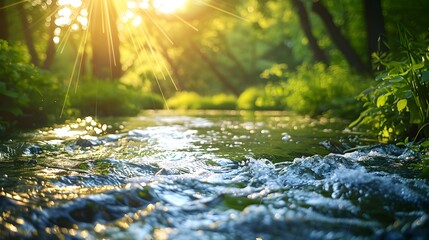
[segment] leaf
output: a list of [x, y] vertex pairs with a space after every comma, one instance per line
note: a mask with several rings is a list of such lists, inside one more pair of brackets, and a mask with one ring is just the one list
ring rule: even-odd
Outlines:
[[421, 78], [422, 82], [429, 82], [429, 71], [423, 71], [421, 74]]
[[0, 94], [11, 98], [18, 98], [20, 96], [18, 92], [14, 91], [3, 91], [5, 92], [1, 92]]
[[400, 112], [406, 109], [407, 107], [407, 99], [402, 99], [398, 101], [397, 104], [397, 108], [399, 112]]
[[15, 116], [19, 116], [23, 115], [23, 111], [18, 107], [10, 107], [12, 108], [8, 108], [7, 111], [8, 112]]
[[413, 71], [418, 70], [422, 68], [424, 68], [424, 64], [423, 63], [420, 63], [416, 64], [412, 64], [411, 68], [412, 68]]
[[429, 140], [428, 140], [426, 142], [425, 140], [422, 144], [421, 142], [421, 145], [423, 148], [428, 148], [429, 146]]
[[377, 104], [376, 102], [377, 107], [381, 107], [384, 106], [387, 101], [390, 94], [386, 94], [379, 96], [377, 99]]
[[406, 137], [405, 141], [403, 142], [406, 144], [410, 143], [409, 142], [409, 137]]
[[384, 78], [388, 76], [388, 73], [386, 72], [384, 72], [382, 73], [378, 75], [377, 75], [375, 79], [377, 80], [375, 81], [380, 81], [384, 79]]
[[403, 77], [401, 76], [397, 76], [390, 78], [387, 80], [391, 83], [398, 83], [403, 81]]

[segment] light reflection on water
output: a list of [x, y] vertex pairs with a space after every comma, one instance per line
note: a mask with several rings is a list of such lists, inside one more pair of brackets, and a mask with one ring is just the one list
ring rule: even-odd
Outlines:
[[376, 145], [345, 153], [343, 151], [362, 144], [362, 136], [351, 132], [341, 121], [330, 119], [314, 120], [285, 113], [211, 112], [147, 112], [142, 116], [126, 119], [106, 119], [98, 121], [92, 118], [79, 119], [66, 125], [37, 131], [1, 145], [0, 152], [0, 238], [20, 238], [117, 239], [310, 239], [426, 238], [429, 233], [429, 187], [425, 180], [417, 179], [411, 164], [419, 158], [415, 153], [392, 146]]

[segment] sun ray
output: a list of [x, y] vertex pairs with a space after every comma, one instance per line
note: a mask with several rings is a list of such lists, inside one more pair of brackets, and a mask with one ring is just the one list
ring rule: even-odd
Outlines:
[[110, 14], [114, 14], [113, 13], [109, 13], [109, 10], [107, 2], [104, 2], [104, 12], [106, 24], [105, 24], [107, 27], [106, 32], [105, 32], [108, 38], [108, 43], [109, 61], [111, 66], [117, 66], [116, 57], [115, 51], [114, 50], [113, 35], [111, 27], [111, 23]]
[[[29, 28], [33, 28], [34, 27], [38, 24], [43, 21], [46, 21], [47, 18], [51, 18], [55, 17], [55, 15], [59, 8], [59, 6], [56, 6], [50, 13], [48, 10], [48, 12], [38, 19], [35, 20], [37, 21], [32, 22], [30, 26], [29, 27]], [[51, 24], [55, 24], [54, 21], [51, 21]], [[14, 5], [16, 5], [15, 3]]]
[[171, 38], [168, 34], [157, 22], [155, 18], [151, 15], [149, 11], [144, 11], [146, 15], [147, 16], [148, 16], [151, 21], [165, 37], [173, 46], [174, 44], [174, 43]]
[[[65, 96], [63, 101], [63, 105], [60, 114], [60, 119], [64, 114], [64, 113], [68, 98], [69, 98], [70, 94], [71, 87], [73, 83], [74, 79], [76, 79], [75, 92], [76, 92], [78, 88], [78, 84], [81, 72], [83, 61], [83, 54], [85, 54], [85, 50], [89, 33], [88, 27], [87, 29], [83, 30], [84, 32], [83, 37], [80, 42], [79, 44], [78, 51], [76, 58], [74, 62], [71, 74], [68, 83]], [[92, 2], [89, 7], [89, 17], [92, 13], [91, 11], [93, 7], [93, 6]], [[64, 45], [66, 44], [66, 40], [62, 40], [64, 41]], [[68, 33], [69, 31], [70, 27], [67, 31]]]
[[166, 14], [170, 14], [175, 12], [182, 8], [188, 1], [189, 0], [153, 0], [152, 6], [153, 4], [153, 6], [158, 12]]
[[84, 30], [84, 32], [83, 39], [82, 39], [78, 48], [78, 57], [80, 58], [79, 63], [79, 65], [77, 73], [76, 82], [75, 92], [77, 92], [78, 85], [79, 79], [81, 75], [82, 66], [83, 64], [84, 56], [86, 49], [87, 42], [88, 40], [89, 32], [88, 30]]
[[162, 61], [162, 62], [164, 69], [166, 72], [176, 91], [178, 91], [178, 88], [176, 82], [175, 83], [174, 79], [171, 74], [165, 62], [166, 61]]
[[[166, 80], [166, 78], [162, 70], [162, 68], [157, 56], [156, 57], [156, 52], [153, 44], [150, 37], [146, 31], [143, 31], [145, 39], [148, 44], [149, 49], [152, 56], [164, 80]], [[155, 76], [157, 75], [155, 74], [154, 74]]]
[[[0, 8], [0, 10], [15, 6], [21, 4], [25, 3], [26, 2], [30, 2], [30, 0], [23, 0], [21, 1], [17, 1], [19, 2], [12, 3], [8, 5], [4, 5], [6, 6]], [[5, 0], [1, 0], [3, 1]]]
[[[152, 61], [149, 61], [154, 77], [159, 89], [164, 102], [168, 109], [167, 101], [164, 93], [162, 88], [160, 84], [160, 80], [158, 77], [156, 72], [155, 71], [155, 67]], [[148, 42], [148, 46], [151, 54], [150, 54], [156, 63], [156, 67], [157, 65], [160, 70], [160, 65], [157, 57], [156, 56], [155, 52], [154, 52], [152, 44], [148, 39], [146, 31], [143, 30], [144, 35], [146, 39]], [[146, 55], [149, 56], [149, 53], [145, 46], [141, 43], [142, 44], [141, 49], [143, 49]], [[164, 79], [165, 79], [165, 77], [162, 71], [160, 71]]]
[[[151, 40], [151, 38], [146, 28], [138, 28], [140, 29], [142, 33], [140, 36], [142, 35], [144, 39], [141, 39], [136, 37], [130, 32], [131, 38], [137, 40], [138, 50], [138, 54], [142, 51], [145, 53], [146, 59], [153, 59], [153, 61], [149, 60], [148, 62], [152, 71], [159, 90], [164, 102], [167, 109], [169, 109], [166, 98], [164, 92], [160, 83], [160, 80], [157, 73], [154, 69], [158, 69], [164, 80], [168, 80], [163, 71], [167, 71], [167, 73], [171, 78], [171, 75], [168, 70], [169, 69], [163, 69], [163, 66], [165, 66], [165, 63], [163, 64], [159, 63], [162, 62], [157, 56], [156, 52], [157, 52], [155, 47]], [[143, 40], [147, 43], [145, 45], [143, 42]]]
[[223, 9], [220, 7], [218, 7], [205, 1], [199, 0], [193, 0], [196, 2], [209, 7], [216, 10], [226, 14], [234, 17], [238, 19], [240, 19], [244, 21], [248, 21], [249, 20], [245, 18], [231, 12]]
[[198, 32], [200, 30], [194, 26], [189, 22], [178, 15], [176, 14], [172, 14], [174, 17], [178, 19], [183, 23], [192, 29]]
[[69, 39], [71, 35], [71, 31], [72, 32], [70, 28], [67, 28], [66, 32], [65, 30], [65, 34], [60, 42], [58, 46], [59, 52], [62, 54], [64, 51], [67, 45]]
[[[71, 86], [75, 83], [75, 92], [77, 91], [80, 77], [82, 72], [88, 41], [90, 37], [90, 22], [94, 13], [94, 1], [101, 1], [100, 26], [101, 30], [107, 39], [107, 50], [111, 67], [118, 65], [118, 57], [115, 51], [114, 45], [116, 40], [111, 26], [113, 19], [120, 19], [120, 17], [113, 18], [111, 14], [123, 14], [129, 11], [134, 12], [133, 16], [139, 18], [124, 24], [136, 53], [138, 59], [152, 69], [153, 77], [167, 106], [165, 95], [160, 80], [169, 80], [177, 91], [178, 87], [173, 76], [170, 72], [171, 70], [166, 61], [162, 56], [162, 52], [166, 50], [161, 42], [156, 42], [155, 36], [160, 34], [163, 38], [158, 41], [165, 41], [172, 45], [176, 44], [175, 43], [167, 30], [163, 27], [161, 19], [172, 19], [164, 16], [169, 15], [198, 33], [199, 29], [181, 15], [183, 9], [191, 4], [202, 5], [241, 20], [247, 21], [248, 20], [216, 4], [203, 0], [131, 0], [125, 1], [101, 0], [84, 1], [80, 0], [58, 0], [57, 4], [46, 3], [50, 6], [48, 12], [39, 19], [33, 22], [29, 27], [33, 27], [41, 21], [51, 19], [49, 24], [53, 24], [58, 27], [54, 34], [57, 53], [63, 53], [72, 37], [73, 32], [79, 30], [83, 31], [80, 38], [77, 48], [77, 55], [74, 61], [67, 86], [66, 94], [61, 112], [61, 117], [63, 116], [66, 104], [70, 95]], [[16, 5], [31, 2], [31, 0], [22, 0], [0, 8], [1, 9], [12, 7]], [[68, 9], [74, 13], [66, 12], [63, 20], [58, 20], [58, 12], [63, 9]], [[112, 1], [115, 12], [111, 11], [108, 1]], [[154, 35], [153, 31], [157, 31], [160, 33]], [[145, 28], [137, 28], [143, 24]], [[148, 73], [144, 71], [145, 76]], [[130, 5], [129, 2], [135, 3]]]

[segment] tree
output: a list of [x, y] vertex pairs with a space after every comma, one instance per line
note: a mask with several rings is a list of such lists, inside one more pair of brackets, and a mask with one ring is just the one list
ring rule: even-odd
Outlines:
[[366, 66], [360, 58], [347, 39], [341, 32], [338, 26], [334, 23], [332, 15], [330, 14], [328, 10], [325, 6], [320, 0], [315, 0], [317, 1], [313, 1], [312, 8], [313, 12], [317, 14], [320, 18], [324, 24], [327, 31], [333, 43], [334, 43], [344, 56], [346, 60], [351, 67], [352, 68], [361, 73], [368, 72], [368, 68]]
[[1, 28], [0, 29], [0, 39], [7, 40], [9, 39], [9, 27], [7, 19], [6, 6], [6, 1], [2, 0], [4, 1], [0, 1], [0, 24]]
[[301, 0], [292, 0], [292, 3], [294, 7], [295, 7], [298, 14], [300, 20], [300, 24], [304, 33], [308, 40], [312, 51], [316, 60], [323, 63], [328, 64], [328, 58], [322, 49], [319, 45], [315, 36], [314, 36], [312, 32], [312, 28], [308, 14], [307, 10], [306, 10], [305, 6]]
[[214, 75], [218, 81], [224, 85], [226, 89], [227, 89], [231, 92], [236, 96], [239, 96], [240, 94], [237, 88], [229, 81], [227, 77], [222, 74], [213, 60], [204, 52], [200, 49], [196, 48], [191, 48], [199, 57], [200, 55], [201, 60], [207, 64], [208, 68]]
[[28, 19], [27, 10], [25, 9], [25, 5], [21, 4], [18, 4], [17, 7], [21, 23], [23, 28], [25, 41], [27, 47], [31, 58], [31, 63], [38, 67], [39, 63], [39, 57], [35, 47], [33, 36], [33, 34], [31, 24]]
[[175, 84], [177, 89], [179, 90], [183, 89], [183, 81], [179, 70], [179, 66], [178, 65], [170, 55], [168, 51], [166, 46], [163, 43], [163, 41], [157, 41], [157, 42], [159, 46], [158, 51], [160, 51], [166, 61], [169, 65], [171, 69]]
[[[50, 69], [54, 59], [56, 51], [56, 48], [54, 40], [55, 35], [54, 34], [56, 26], [55, 24], [55, 20], [54, 16], [51, 16], [50, 19], [48, 30], [48, 41], [46, 49], [46, 56], [44, 61], [42, 65], [42, 68], [46, 69]], [[51, 9], [54, 12], [56, 10], [57, 0], [52, 0], [52, 4], [50, 5]]]
[[365, 18], [367, 37], [368, 58], [371, 59], [372, 53], [379, 51], [377, 50], [386, 51], [384, 43], [383, 45], [383, 40], [385, 32], [384, 19], [382, 12], [382, 7], [381, 0], [364, 0], [364, 8]]
[[89, 27], [91, 36], [92, 54], [92, 59], [93, 75], [100, 79], [119, 79], [122, 75], [122, 68], [120, 60], [119, 42], [119, 38], [117, 24], [117, 13], [113, 1], [101, 0], [93, 0], [90, 2]]

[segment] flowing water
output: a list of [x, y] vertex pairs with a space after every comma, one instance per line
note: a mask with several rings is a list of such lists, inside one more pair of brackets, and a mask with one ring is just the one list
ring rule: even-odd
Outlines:
[[22, 134], [19, 138], [0, 143], [0, 239], [267, 239], [429, 239], [429, 183], [419, 177], [412, 167], [420, 155], [409, 150], [389, 145], [359, 146], [368, 144], [363, 135], [349, 131], [341, 121], [324, 119], [317, 121], [302, 117], [273, 112], [259, 113], [225, 112], [147, 112], [136, 118], [94, 120], [90, 118], [81, 119], [59, 126]]

